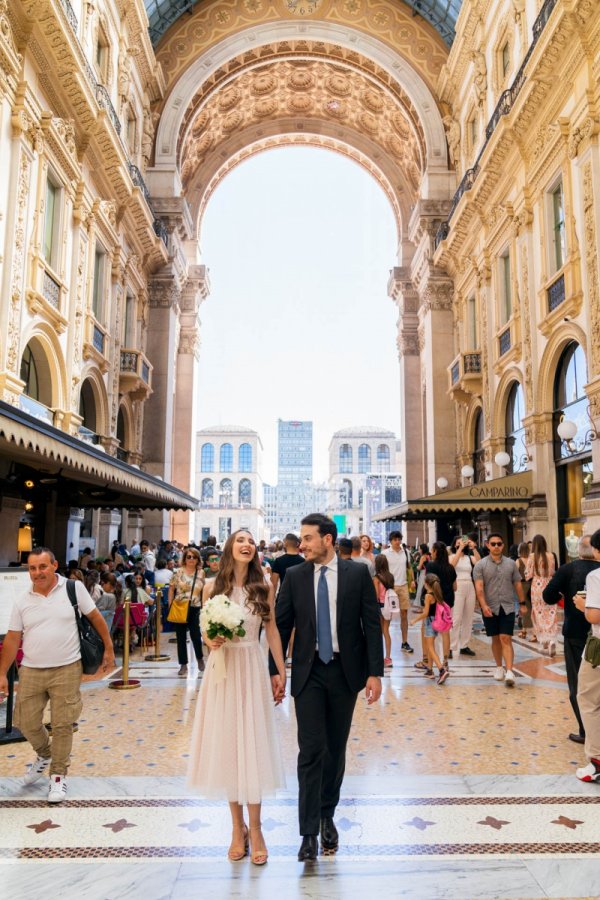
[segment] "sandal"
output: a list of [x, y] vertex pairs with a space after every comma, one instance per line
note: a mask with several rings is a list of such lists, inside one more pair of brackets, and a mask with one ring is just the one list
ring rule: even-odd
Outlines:
[[254, 840], [252, 840], [251, 855], [251, 861], [254, 865], [261, 866], [267, 862], [268, 856], [268, 852], [266, 847], [264, 844], [264, 839], [262, 835], [261, 826], [251, 827], [250, 828], [250, 834], [257, 831], [262, 841], [263, 849], [254, 849]]
[[525, 630], [520, 630], [518, 633], [518, 637], [523, 638], [527, 638], [527, 631]]
[[414, 668], [420, 670], [428, 670], [429, 668], [427, 661], [423, 660], [420, 661], [414, 664]]
[[228, 853], [228, 859], [232, 861], [240, 861], [248, 854], [249, 846], [249, 834], [247, 826], [243, 823], [243, 850], [239, 850], [239, 845], [235, 845], [233, 835], [232, 840]]
[[538, 641], [537, 637], [534, 635], [532, 635], [528, 638], [528, 642], [535, 643]]

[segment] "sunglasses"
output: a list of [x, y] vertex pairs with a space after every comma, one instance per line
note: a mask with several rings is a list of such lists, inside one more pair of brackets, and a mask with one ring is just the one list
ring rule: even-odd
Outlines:
[[219, 557], [210, 557], [209, 559], [208, 557], [208, 562], [211, 563], [219, 562]]
[[186, 559], [199, 559], [199, 557], [194, 554], [186, 554]]
[[503, 542], [501, 541], [490, 541], [488, 543], [490, 547], [499, 547], [503, 546]]

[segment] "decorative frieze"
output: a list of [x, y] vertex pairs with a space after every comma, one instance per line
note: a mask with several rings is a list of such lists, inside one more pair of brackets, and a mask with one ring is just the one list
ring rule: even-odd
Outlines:
[[587, 276], [589, 312], [591, 323], [589, 334], [590, 346], [589, 373], [590, 378], [600, 374], [600, 297], [597, 248], [593, 182], [592, 163], [588, 160], [583, 169], [584, 240]]
[[31, 169], [31, 159], [25, 148], [21, 148], [17, 181], [16, 215], [15, 219], [11, 278], [10, 309], [8, 320], [7, 353], [6, 364], [9, 371], [17, 373], [20, 357], [20, 339], [21, 307], [23, 299], [23, 285], [25, 258], [26, 215]]

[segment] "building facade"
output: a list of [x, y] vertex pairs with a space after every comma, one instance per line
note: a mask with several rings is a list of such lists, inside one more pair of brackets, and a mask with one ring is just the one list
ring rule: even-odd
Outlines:
[[196, 435], [196, 484], [195, 491], [200, 501], [200, 508], [195, 517], [194, 539], [198, 542], [213, 534], [221, 545], [231, 533], [241, 528], [247, 528], [258, 541], [265, 536], [265, 521], [263, 503], [263, 483], [261, 474], [262, 454], [263, 447], [258, 433], [251, 429], [239, 426], [216, 426], [199, 430]]
[[276, 490], [276, 519], [272, 536], [280, 538], [290, 532], [299, 533], [301, 518], [312, 510], [313, 496], [312, 486], [313, 476], [313, 421], [284, 420], [278, 419], [278, 480]]
[[[375, 500], [375, 493], [382, 486], [371, 479], [369, 486], [372, 496], [366, 497], [367, 482], [370, 475], [395, 473], [397, 468], [397, 457], [400, 449], [394, 433], [381, 427], [361, 426], [341, 430], [334, 433], [329, 446], [329, 475], [327, 489], [327, 504], [330, 515], [335, 516], [340, 532], [350, 536], [360, 534], [371, 521], [370, 512], [380, 505]], [[401, 474], [396, 474], [396, 478], [401, 482]], [[383, 499], [385, 503], [385, 488]]]

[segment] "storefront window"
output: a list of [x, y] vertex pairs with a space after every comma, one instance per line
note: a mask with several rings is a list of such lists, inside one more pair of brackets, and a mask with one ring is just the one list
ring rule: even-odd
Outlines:
[[[584, 351], [578, 343], [572, 342], [564, 351], [558, 367], [555, 383], [555, 460], [568, 459], [575, 455], [591, 453], [590, 430], [590, 421], [588, 411], [589, 402], [584, 387], [587, 382], [587, 365]], [[556, 432], [556, 428], [563, 418], [576, 423], [578, 431], [571, 442], [561, 441]]]
[[473, 460], [472, 464], [474, 471], [473, 479], [474, 483], [482, 482], [486, 480], [485, 464], [484, 449], [482, 445], [484, 437], [484, 421], [481, 409], [477, 414], [474, 431]]

